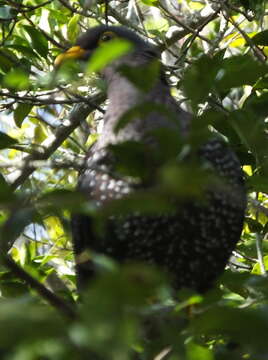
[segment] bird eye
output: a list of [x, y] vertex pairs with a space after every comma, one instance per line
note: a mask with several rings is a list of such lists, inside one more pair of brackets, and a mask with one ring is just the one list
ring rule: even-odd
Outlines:
[[116, 34], [112, 32], [108, 31], [110, 32], [107, 32], [103, 33], [101, 37], [100, 38], [99, 43], [106, 42], [116, 37]]

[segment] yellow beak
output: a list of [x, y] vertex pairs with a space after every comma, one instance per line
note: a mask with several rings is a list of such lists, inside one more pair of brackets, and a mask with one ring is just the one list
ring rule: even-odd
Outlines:
[[79, 46], [73, 46], [65, 52], [57, 56], [57, 57], [55, 60], [54, 64], [56, 67], [61, 65], [65, 60], [70, 59], [78, 59], [82, 57], [86, 52], [86, 50], [85, 50]]

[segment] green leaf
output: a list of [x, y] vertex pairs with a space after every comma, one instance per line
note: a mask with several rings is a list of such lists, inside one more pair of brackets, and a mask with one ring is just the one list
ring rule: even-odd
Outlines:
[[[58, 190], [50, 191], [45, 194], [39, 198], [39, 206], [43, 208], [43, 209], [47, 209], [48, 212], [52, 212], [58, 209], [62, 209], [63, 207], [72, 211], [77, 211], [77, 209], [85, 204], [86, 200], [81, 193], [77, 191], [78, 192], [67, 190], [60, 189], [62, 190]], [[91, 211], [92, 209], [88, 203], [86, 203], [87, 211]]]
[[260, 78], [256, 83], [253, 88], [255, 90], [257, 90], [268, 89], [268, 78], [266, 77], [262, 78]]
[[173, 128], [162, 127], [154, 130], [150, 133], [155, 142], [159, 145], [154, 150], [157, 156], [158, 163], [162, 164], [171, 159], [173, 159], [178, 156], [182, 150], [183, 144], [181, 135], [179, 131], [174, 131]]
[[22, 54], [23, 55], [27, 57], [29, 57], [40, 58], [38, 54], [34, 51], [33, 50], [31, 47], [23, 45], [16, 44], [15, 44], [8, 45], [8, 48], [11, 48], [16, 50]]
[[198, 60], [188, 67], [185, 73], [182, 83], [185, 93], [188, 98], [192, 100], [194, 106], [198, 103], [203, 102], [206, 98], [211, 90], [221, 62], [222, 60], [218, 57], [212, 58], [206, 55], [202, 55]]
[[88, 64], [87, 68], [87, 72], [91, 73], [92, 72], [96, 72], [101, 70], [107, 65], [118, 58], [128, 53], [132, 49], [133, 45], [128, 41], [120, 39], [114, 39], [110, 41], [105, 43], [104, 43], [96, 49], [92, 55]]
[[[268, 330], [267, 308], [266, 306], [253, 308], [254, 309], [244, 309], [230, 308], [222, 306], [210, 307], [210, 308], [192, 321], [191, 326], [191, 330], [198, 335], [204, 336], [212, 336], [217, 337], [223, 334], [233, 341], [238, 343], [245, 344], [247, 349], [255, 350], [259, 349], [266, 351], [267, 347], [267, 338], [261, 334], [266, 334]], [[251, 329], [259, 329], [256, 331], [249, 331], [248, 326], [250, 323]]]
[[125, 77], [131, 82], [139, 89], [145, 92], [148, 92], [155, 84], [158, 79], [160, 70], [160, 62], [156, 59], [154, 60], [148, 64], [136, 67], [132, 67], [125, 65], [120, 66], [119, 70], [121, 74]]
[[4, 73], [9, 71], [11, 68], [13, 64], [10, 60], [7, 59], [4, 55], [0, 54], [0, 68]]
[[18, 282], [19, 281], [1, 281], [0, 287], [2, 296], [6, 298], [16, 298], [23, 295], [27, 296], [27, 295], [29, 291], [27, 284]]
[[268, 193], [268, 182], [266, 177], [258, 175], [254, 175], [250, 177], [249, 177], [247, 181], [247, 184], [251, 187], [253, 191], [259, 192], [263, 192]]
[[239, 87], [245, 85], [253, 85], [259, 78], [267, 73], [268, 69], [267, 65], [262, 64], [255, 60], [249, 55], [238, 55], [223, 60], [223, 63], [217, 76], [216, 83], [217, 89], [221, 91], [225, 91], [235, 87]]
[[[35, 359], [44, 357], [44, 349], [40, 344], [44, 345], [48, 339], [52, 337], [56, 339], [58, 335], [63, 332], [66, 324], [56, 311], [52, 311], [51, 307], [46, 306], [46, 310], [44, 313], [44, 304], [39, 305], [35, 298], [35, 301], [28, 291], [28, 296], [15, 296], [5, 300], [2, 296], [0, 313], [1, 319], [0, 330], [1, 334], [0, 338], [1, 354], [2, 356], [2, 349], [8, 348], [11, 349], [12, 345], [10, 334], [11, 332], [15, 336], [17, 348], [11, 351], [17, 354], [19, 359]], [[30, 347], [24, 345], [27, 343], [31, 343], [32, 349], [34, 352], [29, 353]], [[56, 358], [58, 357], [55, 353], [56, 356], [50, 356], [46, 358]], [[36, 344], [39, 344], [39, 348], [38, 353]], [[54, 342], [52, 346], [56, 346]], [[21, 348], [24, 350], [22, 354]]]
[[27, 74], [22, 70], [18, 68], [14, 69], [13, 69], [5, 75], [3, 79], [3, 83], [7, 88], [19, 90], [24, 90], [28, 89], [30, 83], [29, 80], [28, 74]]
[[33, 49], [37, 51], [42, 57], [46, 58], [48, 53], [48, 44], [47, 40], [43, 34], [39, 31], [33, 27], [28, 25], [24, 25], [23, 27], [29, 35], [31, 38], [31, 43], [33, 47]]
[[31, 110], [33, 106], [29, 104], [25, 103], [21, 103], [20, 105], [19, 103], [14, 112], [14, 120], [17, 126], [20, 127], [21, 127], [23, 121], [27, 116]]
[[250, 39], [252, 40], [254, 44], [262, 46], [268, 46], [268, 30], [263, 30], [265, 31], [262, 31], [258, 33], [253, 37]]
[[254, 92], [252, 92], [252, 93], [245, 101], [243, 105], [243, 109], [246, 110], [251, 110], [255, 115], [259, 115], [261, 117], [267, 117], [268, 115], [268, 105], [267, 107], [268, 99], [268, 93], [264, 93], [259, 96]]
[[141, 119], [149, 115], [152, 115], [154, 112], [160, 114], [164, 117], [169, 120], [175, 124], [177, 124], [177, 121], [176, 114], [169, 110], [165, 105], [157, 103], [147, 101], [147, 102], [139, 104], [133, 107], [122, 115], [118, 121], [114, 129], [116, 133], [123, 128], [131, 121], [134, 119], [138, 119], [139, 118]]
[[153, 6], [157, 6], [158, 0], [142, 0], [142, 3], [146, 4], [144, 5]]
[[17, 140], [0, 131], [0, 149], [3, 149], [8, 148], [17, 143]]
[[[155, 214], [158, 215], [164, 212], [166, 213], [174, 211], [174, 206], [167, 198], [166, 194], [160, 193], [160, 191], [144, 190], [145, 191], [140, 190], [135, 193], [132, 193], [121, 199], [117, 199], [108, 203], [101, 210], [99, 214], [101, 219], [105, 218], [107, 219], [111, 216], [121, 215], [125, 216], [132, 213], [136, 211], [140, 212], [143, 215], [148, 215], [150, 216]], [[103, 228], [99, 230], [103, 232]]]
[[264, 123], [262, 118], [258, 118], [254, 112], [247, 108], [240, 110], [236, 110], [231, 113], [228, 119], [229, 124], [231, 125], [236, 132], [245, 147], [253, 153], [258, 159], [260, 162], [262, 158], [266, 157], [268, 149], [268, 144], [267, 137], [265, 133]]
[[214, 184], [219, 182], [215, 174], [208, 170], [210, 169], [205, 169], [201, 168], [198, 164], [189, 161], [188, 164], [179, 164], [175, 162], [171, 163], [171, 162], [162, 167], [160, 175], [164, 188], [181, 199], [197, 198], [204, 199], [204, 190], [207, 186], [213, 188]]
[[[49, 20], [51, 28], [56, 24], [62, 24], [66, 25], [67, 24], [70, 17], [70, 14], [64, 11], [64, 9], [60, 8], [62, 9], [57, 10], [50, 8], [49, 11]], [[66, 7], [66, 11], [68, 11], [67, 9]]]
[[75, 41], [80, 30], [79, 28], [79, 24], [78, 23], [80, 19], [80, 15], [79, 14], [75, 14], [70, 20], [67, 25], [67, 36], [70, 42], [72, 43]]
[[0, 230], [0, 235], [3, 240], [2, 245], [4, 249], [8, 249], [10, 245], [14, 243], [14, 242], [19, 236], [22, 232], [26, 226], [34, 222], [42, 223], [40, 217], [34, 207], [27, 208], [22, 206], [22, 204], [16, 204], [17, 208], [13, 210], [13, 211], [2, 228]]
[[261, 232], [263, 228], [262, 224], [261, 224], [256, 220], [248, 217], [247, 216], [245, 220], [250, 230], [250, 232], [254, 233]]
[[17, 58], [14, 54], [14, 53], [7, 49], [1, 48], [0, 53], [0, 69], [5, 73], [11, 70], [11, 69], [14, 65], [18, 63], [19, 60]]
[[[120, 173], [125, 175], [144, 178], [150, 174], [154, 156], [149, 150], [149, 147], [137, 141], [126, 141], [120, 144], [112, 145], [109, 147], [116, 159], [121, 159], [115, 164], [116, 171]], [[150, 156], [147, 155], [150, 154]]]
[[2, 174], [0, 172], [0, 199], [1, 203], [5, 202], [9, 202], [14, 201], [15, 197], [13, 192], [9, 185]]
[[[253, 274], [258, 275], [262, 275], [262, 270], [261, 272], [260, 264], [258, 263], [256, 263], [253, 268], [251, 272]], [[263, 259], [265, 270], [268, 271], [268, 257], [266, 254]]]
[[47, 137], [46, 132], [45, 134], [44, 126], [43, 128], [42, 124], [38, 124], [35, 128], [34, 135], [34, 142], [38, 144], [39, 144], [44, 141]]
[[209, 349], [194, 343], [192, 341], [188, 343], [187, 344], [186, 346], [187, 360], [213, 360], [214, 358], [212, 351]]

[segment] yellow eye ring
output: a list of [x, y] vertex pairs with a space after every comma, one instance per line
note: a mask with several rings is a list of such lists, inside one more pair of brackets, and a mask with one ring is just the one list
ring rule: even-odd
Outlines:
[[98, 42], [100, 44], [104, 42], [106, 42], [115, 38], [116, 37], [118, 36], [113, 32], [111, 31], [107, 31], [103, 33], [100, 38]]

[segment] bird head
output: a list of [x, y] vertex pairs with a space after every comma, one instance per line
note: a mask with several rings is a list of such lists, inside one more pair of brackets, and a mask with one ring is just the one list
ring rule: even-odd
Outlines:
[[91, 57], [95, 50], [99, 48], [101, 45], [109, 42], [116, 39], [120, 39], [125, 40], [129, 42], [131, 46], [131, 53], [135, 52], [141, 55], [145, 54], [144, 55], [150, 58], [157, 58], [157, 52], [154, 47], [145, 41], [139, 36], [132, 31], [122, 26], [113, 26], [102, 25], [91, 28], [79, 37], [77, 41], [74, 46], [70, 48], [65, 52], [61, 54], [57, 57], [55, 61], [55, 65], [58, 66], [62, 64], [65, 60], [72, 59], [78, 59], [84, 61], [88, 61]]

